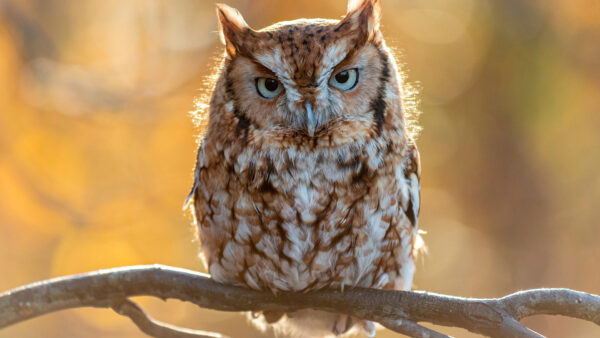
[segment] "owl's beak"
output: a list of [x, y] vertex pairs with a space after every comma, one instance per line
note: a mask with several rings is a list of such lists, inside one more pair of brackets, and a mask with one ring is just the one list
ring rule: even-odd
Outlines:
[[317, 122], [316, 120], [311, 106], [310, 103], [306, 103], [305, 108], [306, 108], [307, 124], [307, 131], [310, 137], [313, 137], [315, 132]]

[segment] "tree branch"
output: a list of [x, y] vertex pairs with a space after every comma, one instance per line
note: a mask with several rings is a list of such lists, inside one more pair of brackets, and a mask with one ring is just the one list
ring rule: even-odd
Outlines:
[[152, 337], [171, 338], [229, 338], [220, 334], [197, 330], [181, 328], [154, 320], [141, 309], [138, 304], [128, 299], [125, 299], [120, 302], [112, 306], [112, 309], [119, 314], [130, 318], [141, 331]]
[[456, 297], [424, 292], [394, 291], [358, 288], [340, 290], [324, 290], [308, 293], [283, 293], [278, 295], [217, 283], [207, 275], [188, 270], [159, 265], [146, 266], [135, 266], [97, 271], [38, 282], [17, 288], [0, 295], [0, 328], [54, 311], [79, 307], [97, 307], [112, 308], [119, 313], [130, 317], [143, 332], [158, 337], [216, 337], [208, 333], [184, 329], [153, 321], [134, 303], [126, 298], [137, 296], [151, 296], [163, 299], [177, 299], [190, 302], [204, 308], [226, 311], [292, 311], [308, 308], [344, 314], [378, 322], [392, 330], [415, 337], [447, 337], [415, 323], [427, 322], [439, 325], [459, 327], [492, 337], [542, 337], [517, 322], [524, 317], [539, 314], [563, 315], [590, 321], [600, 325], [600, 296], [566, 289], [538, 289], [519, 292], [497, 299], [480, 299]]

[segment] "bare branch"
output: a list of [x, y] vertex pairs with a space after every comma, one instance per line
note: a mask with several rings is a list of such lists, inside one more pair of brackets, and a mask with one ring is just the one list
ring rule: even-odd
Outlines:
[[517, 320], [533, 315], [544, 314], [562, 315], [594, 322], [595, 324], [600, 325], [600, 304], [598, 296], [568, 289], [553, 289], [552, 292], [543, 289], [541, 290], [528, 290], [519, 292], [503, 297], [499, 301], [509, 314]]
[[[151, 296], [163, 299], [177, 299], [190, 302], [204, 308], [226, 311], [292, 311], [309, 308], [344, 314], [381, 323], [392, 330], [415, 337], [446, 337], [415, 323], [427, 322], [439, 325], [459, 327], [492, 337], [542, 337], [523, 326], [517, 321], [525, 317], [537, 314], [563, 315], [583, 319], [600, 325], [600, 296], [564, 289], [539, 289], [520, 292], [498, 299], [477, 299], [456, 297], [424, 292], [395, 291], [356, 288], [343, 290], [325, 290], [309, 293], [283, 293], [278, 295], [217, 283], [207, 275], [188, 270], [159, 265], [146, 266], [136, 266], [103, 270], [34, 283], [0, 294], [0, 328], [31, 318], [59, 310], [78, 307], [100, 307], [113, 308], [138, 322], [151, 321], [137, 306], [123, 305], [123, 300], [135, 296]], [[156, 336], [169, 337], [159, 331], [153, 331]], [[162, 323], [157, 326], [172, 328]]]
[[175, 338], [229, 338], [220, 334], [197, 330], [181, 328], [154, 320], [149, 316], [134, 302], [128, 299], [125, 299], [116, 304], [111, 307], [117, 313], [130, 318], [141, 331], [152, 337]]
[[442, 334], [428, 328], [422, 326], [414, 322], [407, 319], [384, 319], [379, 323], [385, 327], [391, 330], [411, 337], [420, 338], [450, 338], [449, 336]]

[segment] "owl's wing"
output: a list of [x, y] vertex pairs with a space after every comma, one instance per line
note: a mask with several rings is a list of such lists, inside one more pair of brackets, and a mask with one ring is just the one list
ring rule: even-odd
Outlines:
[[192, 187], [190, 191], [183, 204], [182, 208], [184, 211], [189, 209], [190, 206], [193, 205], [196, 192], [198, 188], [198, 181], [197, 177], [198, 173], [198, 168], [196, 168], [194, 178], [194, 182]]
[[194, 200], [198, 186], [200, 182], [200, 159], [203, 155], [204, 147], [203, 149], [203, 144], [199, 147], [194, 174], [194, 180], [193, 185], [189, 193], [184, 202], [183, 207], [183, 211], [188, 210], [188, 208], [194, 204]]
[[408, 197], [404, 200], [407, 202], [402, 204], [406, 215], [414, 227], [418, 228], [418, 220], [420, 209], [420, 156], [417, 148], [413, 143], [409, 144], [407, 160], [404, 171], [408, 186]]

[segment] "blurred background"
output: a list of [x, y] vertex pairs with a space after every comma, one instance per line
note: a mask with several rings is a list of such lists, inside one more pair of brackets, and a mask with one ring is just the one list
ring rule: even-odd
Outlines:
[[[566, 287], [599, 294], [600, 284], [600, 0], [384, 0], [383, 29], [389, 45], [396, 49], [408, 81], [419, 88], [422, 132], [418, 140], [423, 164], [421, 226], [430, 252], [419, 261], [414, 288], [469, 297], [497, 297], [521, 289], [539, 287]], [[158, 263], [202, 270], [190, 218], [180, 210], [191, 183], [198, 131], [189, 112], [195, 109], [194, 101], [209, 89], [206, 82], [223, 50], [217, 38], [213, 1], [197, 0], [0, 0], [0, 270], [0, 292], [41, 279], [124, 265]], [[144, 337], [129, 320], [104, 309], [69, 310], [31, 320], [0, 331], [0, 337]], [[217, 331], [235, 337], [260, 337], [239, 314], [202, 310], [183, 303], [142, 298], [138, 300], [155, 318], [186, 327]], [[260, 28], [278, 21], [306, 17], [338, 18], [345, 13], [346, 1], [254, 0], [227, 0], [228, 4], [240, 9], [251, 26]], [[589, 337], [600, 335], [600, 327], [582, 321], [548, 316], [525, 319], [525, 324], [549, 336]], [[460, 337], [475, 336], [461, 329], [437, 328]], [[387, 331], [377, 337], [393, 337]]]

